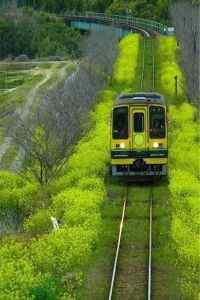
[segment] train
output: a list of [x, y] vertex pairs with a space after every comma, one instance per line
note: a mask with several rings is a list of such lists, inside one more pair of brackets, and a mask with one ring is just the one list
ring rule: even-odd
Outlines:
[[159, 178], [167, 176], [168, 156], [168, 137], [167, 106], [164, 96], [156, 92], [143, 93], [142, 91], [137, 93], [123, 93], [118, 96], [113, 106], [111, 121], [111, 175], [136, 178]]

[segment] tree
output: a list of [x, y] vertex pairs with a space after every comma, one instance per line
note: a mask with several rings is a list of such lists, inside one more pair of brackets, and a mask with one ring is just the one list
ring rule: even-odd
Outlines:
[[79, 50], [78, 46], [80, 38], [80, 33], [76, 30], [67, 26], [63, 20], [54, 18], [45, 13], [39, 13], [29, 9], [30, 10], [23, 10], [22, 14], [17, 16], [17, 22], [15, 21], [15, 13], [11, 19], [9, 15], [4, 15], [4, 18], [0, 22], [0, 41], [1, 45], [0, 50], [0, 58], [4, 58], [9, 55], [18, 56], [22, 54], [26, 54], [30, 57], [45, 56], [53, 56], [60, 52], [62, 52], [64, 56], [67, 55], [74, 57], [79, 56]]
[[19, 115], [16, 115], [15, 130], [11, 129], [10, 134], [14, 144], [24, 153], [24, 168], [31, 172], [38, 182], [42, 185], [46, 184], [56, 176], [66, 159], [70, 150], [70, 145], [80, 136], [83, 129], [83, 119], [95, 101], [97, 93], [105, 86], [112, 72], [113, 63], [117, 52], [117, 35], [111, 30], [99, 32], [92, 32], [82, 46], [82, 52], [84, 56], [77, 68], [76, 72], [69, 77], [66, 81], [50, 91], [42, 101], [36, 112], [32, 112], [27, 119], [21, 119]]

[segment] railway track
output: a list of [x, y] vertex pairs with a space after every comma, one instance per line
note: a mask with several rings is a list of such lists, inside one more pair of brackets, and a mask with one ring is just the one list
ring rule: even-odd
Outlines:
[[[109, 293], [108, 300], [119, 299], [124, 299], [123, 297], [126, 293], [127, 286], [125, 285], [117, 284], [118, 279], [120, 276], [120, 272], [122, 268], [120, 265], [120, 257], [122, 254], [125, 247], [123, 244], [123, 239], [124, 231], [128, 225], [129, 219], [127, 215], [128, 207], [129, 200], [130, 202], [129, 191], [130, 187], [127, 186], [126, 189], [125, 196], [123, 200], [123, 204], [122, 213], [119, 230], [118, 239], [113, 268], [112, 271], [112, 276]], [[148, 240], [144, 243], [149, 246], [143, 248], [147, 248], [146, 253], [146, 259], [145, 259], [148, 263], [146, 264], [146, 268], [145, 272], [146, 282], [144, 282], [144, 287], [147, 287], [144, 292], [145, 299], [152, 300], [152, 227], [153, 205], [153, 189], [152, 185], [149, 189], [148, 198], [146, 202], [147, 206], [148, 206], [147, 210], [148, 218]], [[134, 299], [134, 295], [133, 294], [131, 298], [127, 295], [127, 299]], [[130, 249], [134, 247], [129, 246]]]
[[[123, 239], [124, 231], [128, 225], [129, 219], [127, 215], [128, 206], [130, 201], [129, 190], [132, 187], [128, 186], [126, 187], [125, 196], [123, 202], [123, 206], [118, 239], [113, 268], [108, 300], [119, 299], [141, 299], [141, 297], [145, 299], [152, 300], [152, 230], [153, 202], [154, 194], [152, 185], [149, 188], [146, 204], [147, 204], [146, 210], [146, 214], [145, 223], [148, 219], [147, 226], [147, 238], [146, 243], [141, 248], [147, 249], [145, 254], [146, 257], [144, 265], [144, 275], [142, 280], [143, 282], [143, 289], [145, 290], [142, 296], [128, 295], [126, 291], [127, 287], [118, 283], [118, 288], [116, 283], [118, 280], [122, 268], [120, 265], [120, 258], [123, 254], [124, 247], [123, 244]], [[156, 86], [156, 79], [155, 56], [155, 40], [151, 37], [143, 38], [142, 49], [141, 69], [140, 86], [141, 91], [147, 92], [154, 91]], [[135, 245], [129, 245], [129, 249], [134, 248]], [[132, 200], [135, 204], [136, 199]], [[128, 283], [131, 285], [130, 278]], [[123, 297], [126, 295], [126, 298]], [[124, 275], [126, 271], [125, 269]]]
[[156, 77], [155, 58], [155, 40], [151, 37], [145, 37], [147, 38], [143, 38], [142, 53], [142, 64], [141, 68], [140, 87], [141, 91], [149, 92], [150, 91], [154, 91], [156, 86]]

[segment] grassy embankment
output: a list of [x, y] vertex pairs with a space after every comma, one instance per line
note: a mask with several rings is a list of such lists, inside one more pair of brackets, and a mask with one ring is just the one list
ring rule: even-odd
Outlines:
[[[169, 216], [163, 224], [159, 224], [158, 232], [160, 237], [160, 242], [164, 244], [163, 230], [168, 226], [168, 234], [172, 242], [165, 248], [167, 251], [160, 251], [160, 260], [173, 263], [176, 267], [176, 272], [179, 277], [175, 279], [179, 286], [179, 292], [177, 298], [181, 296], [185, 299], [198, 299], [199, 265], [199, 214], [200, 210], [199, 199], [200, 194], [199, 175], [199, 127], [196, 108], [187, 102], [184, 87], [184, 80], [183, 75], [177, 63], [177, 46], [175, 38], [160, 38], [158, 51], [159, 55], [159, 72], [158, 76], [160, 79], [159, 83], [160, 91], [167, 96], [169, 104], [169, 193], [170, 197], [166, 207], [162, 207]], [[175, 95], [174, 76], [178, 76], [179, 83], [178, 88], [178, 96]], [[177, 296], [172, 294], [171, 297]]]

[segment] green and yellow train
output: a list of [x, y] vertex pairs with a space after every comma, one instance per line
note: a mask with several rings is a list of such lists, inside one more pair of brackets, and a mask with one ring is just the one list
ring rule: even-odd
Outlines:
[[113, 176], [131, 176], [135, 177], [148, 176], [149, 178], [157, 176], [167, 176], [168, 153], [167, 114], [167, 110], [165, 100], [163, 96], [157, 93], [129, 93], [127, 94], [121, 94], [117, 99], [112, 112], [111, 141], [111, 171]]

